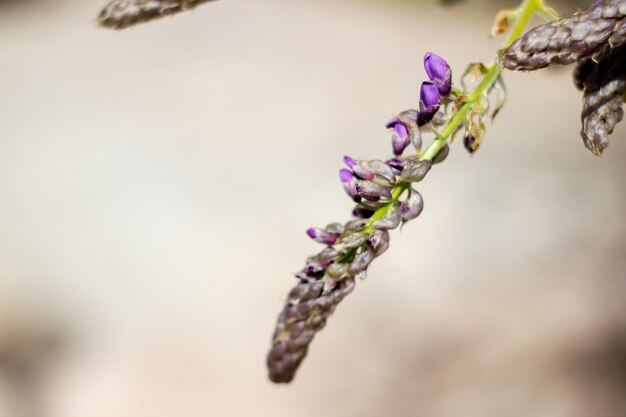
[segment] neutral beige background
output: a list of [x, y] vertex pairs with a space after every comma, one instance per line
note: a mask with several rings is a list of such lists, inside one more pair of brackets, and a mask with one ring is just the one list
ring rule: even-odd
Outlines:
[[[626, 204], [625, 129], [620, 125], [604, 158], [593, 158], [578, 139], [580, 95], [572, 86], [568, 68], [532, 74], [506, 74], [510, 100], [492, 127], [480, 152], [471, 159], [457, 142], [447, 162], [433, 170], [420, 188], [426, 204], [423, 216], [392, 236], [391, 246], [316, 339], [293, 385], [276, 387], [267, 380], [264, 362], [276, 316], [303, 260], [319, 248], [303, 233], [308, 226], [346, 220], [351, 206], [336, 178], [344, 153], [359, 158], [386, 158], [391, 150], [384, 123], [392, 113], [416, 106], [424, 52], [433, 51], [448, 58], [457, 76], [469, 62], [489, 60], [500, 43], [487, 37], [494, 12], [514, 2], [468, 2], [444, 11], [433, 2], [389, 1], [222, 0], [189, 13], [120, 32], [98, 30], [92, 23], [101, 2], [63, 0], [4, 3], [0, 13], [0, 343], [22, 353], [17, 343], [51, 333], [61, 339], [60, 348], [46, 359], [39, 357], [25, 402], [39, 401], [41, 417], [149, 417], [244, 416], [613, 417], [626, 415], [626, 310], [623, 306], [625, 283]], [[15, 417], [15, 388], [5, 376], [0, 393], [0, 416]]]

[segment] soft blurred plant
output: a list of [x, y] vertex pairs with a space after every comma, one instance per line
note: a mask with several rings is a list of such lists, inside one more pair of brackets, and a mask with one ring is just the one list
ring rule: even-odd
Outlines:
[[214, 0], [112, 0], [101, 11], [97, 19], [97, 23], [101, 26], [116, 29], [123, 29], [133, 25], [180, 12], [192, 9], [201, 4], [209, 2]]
[[[323, 228], [311, 228], [307, 232], [310, 237], [326, 246], [317, 254], [307, 259], [305, 266], [296, 276], [298, 283], [291, 291], [279, 316], [267, 361], [270, 379], [275, 382], [288, 382], [292, 380], [316, 333], [322, 328], [340, 301], [354, 289], [356, 280], [365, 278], [369, 264], [388, 249], [389, 231], [419, 216], [423, 208], [423, 199], [414, 186], [424, 178], [434, 164], [444, 160], [449, 151], [449, 144], [460, 134], [466, 150], [471, 154], [478, 150], [484, 138], [488, 116], [495, 117], [505, 102], [506, 92], [501, 75], [504, 68], [526, 70], [538, 69], [554, 64], [576, 63], [575, 78], [577, 86], [584, 89], [583, 124], [582, 136], [587, 147], [598, 156], [607, 144], [607, 137], [622, 117], [622, 106], [626, 89], [623, 42], [626, 35], [626, 0], [597, 0], [588, 11], [558, 20], [557, 14], [541, 0], [524, 0], [518, 8], [499, 12], [491, 31], [493, 35], [509, 33], [494, 62], [470, 64], [462, 76], [458, 87], [452, 85], [450, 68], [444, 59], [428, 52], [423, 59], [428, 79], [421, 86], [419, 108], [402, 111], [385, 125], [391, 131], [392, 159], [367, 161], [344, 157], [346, 167], [339, 172], [340, 180], [347, 194], [356, 203], [350, 220], [343, 224], [333, 223]], [[550, 21], [521, 36], [532, 15], [538, 15]], [[422, 151], [422, 136], [429, 134], [434, 137], [429, 145]], [[413, 153], [404, 154], [409, 145], [413, 147]]]
[[502, 63], [505, 68], [512, 70], [534, 70], [544, 68], [557, 64], [576, 64], [574, 75], [576, 86], [583, 91], [582, 129], [581, 133], [585, 146], [594, 154], [600, 156], [608, 144], [608, 137], [613, 131], [616, 125], [623, 117], [622, 105], [626, 94], [626, 8], [626, 0], [596, 0], [588, 10], [536, 27], [515, 42], [502, 56]]
[[[509, 34], [493, 62], [469, 64], [456, 86], [452, 84], [452, 72], [445, 59], [433, 53], [424, 55], [424, 66], [428, 81], [422, 82], [418, 107], [400, 112], [385, 125], [391, 132], [392, 157], [385, 160], [358, 160], [348, 156], [343, 159], [346, 167], [339, 172], [340, 181], [348, 196], [356, 203], [350, 220], [344, 223], [332, 223], [323, 228], [313, 227], [307, 230], [309, 237], [325, 246], [319, 253], [308, 258], [304, 267], [296, 276], [298, 283], [291, 291], [279, 316], [267, 361], [270, 379], [275, 382], [288, 382], [292, 380], [315, 334], [322, 328], [340, 301], [354, 289], [356, 278], [364, 279], [370, 263], [389, 247], [389, 231], [419, 216], [424, 206], [422, 197], [415, 187], [426, 175], [433, 165], [445, 159], [455, 138], [461, 135], [464, 148], [471, 154], [477, 152], [485, 135], [487, 117], [495, 118], [507, 99], [501, 74], [504, 69], [530, 71], [558, 64], [576, 64], [574, 76], [576, 86], [583, 90], [582, 139], [587, 148], [599, 156], [608, 145], [608, 137], [623, 116], [622, 106], [626, 92], [626, 0], [596, 0], [588, 10], [559, 19], [556, 13], [541, 0], [525, 0], [515, 9], [503, 10], [497, 13], [491, 35]], [[119, 29], [191, 8], [212, 0], [112, 0], [100, 13], [98, 22], [101, 26]], [[549, 21], [522, 35], [532, 15], [537, 15]], [[423, 135], [430, 135], [433, 139], [422, 151]], [[457, 0], [439, 0], [444, 5]]]

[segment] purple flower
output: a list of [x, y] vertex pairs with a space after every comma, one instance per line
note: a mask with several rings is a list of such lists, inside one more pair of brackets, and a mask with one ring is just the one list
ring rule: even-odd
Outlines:
[[439, 109], [439, 104], [441, 97], [438, 87], [434, 84], [430, 82], [423, 82], [421, 86], [420, 93], [420, 119], [424, 122], [430, 121]]
[[402, 173], [404, 166], [404, 161], [399, 159], [391, 159], [386, 161], [385, 160], [386, 165], [392, 168], [398, 175]]
[[437, 87], [442, 96], [446, 96], [450, 93], [452, 84], [451, 79], [452, 73], [448, 64], [442, 57], [430, 52], [424, 56], [424, 67], [429, 78]]
[[386, 128], [392, 128], [394, 131], [392, 135], [392, 147], [394, 155], [401, 155], [406, 148], [411, 142], [412, 133], [410, 128], [405, 121], [401, 120], [397, 118], [393, 118], [387, 123]]
[[364, 207], [357, 207], [352, 211], [352, 215], [357, 218], [363, 219], [367, 219], [371, 217], [374, 213], [374, 210], [369, 209]]
[[337, 237], [333, 235], [322, 229], [312, 227], [307, 230], [307, 235], [317, 242], [329, 245], [336, 243]]
[[351, 171], [346, 169], [341, 169], [339, 172], [340, 179], [343, 187], [347, 194], [356, 202], [360, 201], [360, 197], [358, 196], [357, 185], [357, 179]]
[[370, 180], [374, 179], [374, 173], [361, 166], [361, 164], [357, 163], [359, 162], [348, 156], [344, 156], [343, 160], [346, 165], [351, 168], [352, 172], [358, 177], [365, 180]]

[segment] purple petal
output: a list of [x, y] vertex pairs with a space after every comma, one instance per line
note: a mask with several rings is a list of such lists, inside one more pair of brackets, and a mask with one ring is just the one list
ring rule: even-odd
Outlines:
[[409, 129], [409, 128], [405, 122], [401, 121], [397, 122], [394, 127], [394, 132], [400, 137], [404, 138], [408, 138], [409, 134], [410, 134]]
[[394, 127], [394, 132], [392, 136], [392, 148], [395, 155], [401, 155], [411, 141], [409, 128], [405, 122], [398, 120]]
[[349, 170], [345, 169], [341, 169], [339, 173], [341, 182], [344, 189], [350, 198], [357, 202], [360, 201], [360, 197], [358, 196], [357, 185], [357, 180], [353, 173]]
[[424, 67], [429, 78], [438, 88], [442, 96], [447, 96], [451, 90], [451, 70], [449, 65], [442, 57], [430, 52], [424, 56]]
[[317, 242], [329, 245], [333, 244], [337, 241], [337, 237], [334, 236], [322, 229], [318, 228], [311, 228], [307, 229], [307, 235]]
[[[441, 96], [437, 87], [433, 83], [429, 82], [423, 82], [421, 86], [420, 93], [420, 106], [432, 107], [436, 106], [440, 103]], [[420, 107], [420, 113], [423, 109]]]
[[374, 213], [374, 210], [373, 210], [366, 208], [361, 207], [357, 207], [352, 211], [352, 215], [357, 218], [366, 219], [370, 218]]
[[404, 166], [404, 162], [403, 160], [395, 159], [390, 159], [385, 162], [388, 166], [397, 171], [400, 173], [402, 172]]
[[350, 183], [354, 178], [354, 177], [353, 173], [349, 170], [345, 169], [341, 169], [339, 173], [340, 175], [340, 179], [343, 184]]
[[349, 166], [354, 174], [361, 179], [368, 180], [372, 180], [374, 177], [374, 173], [368, 170], [362, 166], [359, 162], [348, 156], [344, 156], [343, 160], [346, 165]]
[[416, 110], [406, 110], [398, 114], [398, 118], [402, 120], [409, 120], [415, 122], [413, 123], [418, 123], [419, 119], [419, 112]]
[[391, 119], [386, 123], [385, 127], [389, 129], [390, 128], [394, 128], [397, 123], [398, 123], [402, 121], [396, 117], [395, 117]]
[[439, 103], [441, 96], [437, 87], [437, 86], [430, 82], [423, 82], [421, 86], [420, 93], [420, 118], [425, 122], [430, 121], [439, 109]]

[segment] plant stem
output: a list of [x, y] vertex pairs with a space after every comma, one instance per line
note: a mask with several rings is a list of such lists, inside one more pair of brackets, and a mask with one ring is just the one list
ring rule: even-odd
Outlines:
[[[480, 99], [487, 94], [502, 72], [498, 56], [494, 61], [488, 66], [479, 85], [467, 96], [466, 100], [449, 120], [437, 137], [424, 151], [420, 159], [431, 161], [443, 147], [446, 143], [448, 138], [461, 127], [469, 114]], [[524, 0], [517, 10], [514, 15], [514, 23], [503, 45], [502, 50], [508, 48], [516, 39], [520, 37], [534, 12], [550, 20], [558, 18], [554, 10], [545, 5], [543, 0]], [[384, 217], [387, 212], [399, 199], [404, 192], [411, 184], [401, 183], [395, 186], [391, 192], [392, 196], [390, 201], [377, 209], [370, 219], [368, 224], [361, 232], [366, 233], [370, 231], [374, 223]]]

